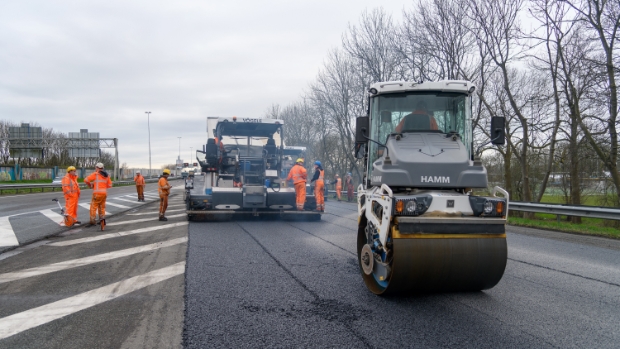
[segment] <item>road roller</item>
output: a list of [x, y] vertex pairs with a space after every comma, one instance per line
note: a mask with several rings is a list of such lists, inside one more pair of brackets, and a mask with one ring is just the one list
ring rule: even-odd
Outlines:
[[[488, 188], [487, 172], [479, 157], [481, 146], [474, 152], [472, 117], [472, 101], [476, 86], [468, 81], [446, 80], [433, 82], [413, 82], [399, 81], [374, 83], [369, 87], [367, 115], [356, 118], [355, 157], [364, 161], [365, 169], [364, 179], [358, 188], [358, 216], [357, 253], [361, 275], [368, 289], [378, 295], [413, 293], [479, 291], [494, 287], [502, 278], [507, 260], [507, 249], [505, 227], [508, 212], [509, 194], [500, 187]], [[501, 146], [505, 143], [504, 118], [492, 117], [488, 143]], [[487, 197], [474, 195], [474, 191], [489, 193]]]

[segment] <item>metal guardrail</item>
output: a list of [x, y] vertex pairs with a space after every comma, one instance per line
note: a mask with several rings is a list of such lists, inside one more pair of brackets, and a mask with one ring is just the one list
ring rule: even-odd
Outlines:
[[560, 204], [534, 203], [528, 202], [509, 201], [509, 210], [527, 212], [556, 214], [559, 220], [561, 216], [576, 216], [592, 218], [597, 218], [613, 220], [620, 220], [620, 208], [601, 207], [589, 206], [572, 206]]
[[[28, 190], [31, 194], [33, 189], [53, 189], [51, 191], [62, 190], [61, 184], [50, 184], [44, 183], [42, 184], [36, 183], [34, 184], [18, 184], [0, 185], [0, 195], [2, 195], [3, 191], [10, 190], [12, 191], [17, 190]], [[117, 186], [132, 185], [136, 183], [132, 180], [130, 181], [114, 181], [112, 186]], [[144, 181], [147, 183], [154, 183], [158, 181], [158, 178], [151, 178]], [[88, 189], [87, 185], [83, 183], [79, 183], [79, 187], [82, 189]], [[179, 178], [168, 179], [170, 180], [174, 180]]]

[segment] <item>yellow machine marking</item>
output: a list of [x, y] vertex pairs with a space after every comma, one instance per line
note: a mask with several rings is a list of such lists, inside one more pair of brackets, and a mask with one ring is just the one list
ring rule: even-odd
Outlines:
[[392, 238], [395, 239], [462, 239], [501, 238], [506, 238], [506, 233], [498, 234], [401, 234], [396, 226], [392, 226]]

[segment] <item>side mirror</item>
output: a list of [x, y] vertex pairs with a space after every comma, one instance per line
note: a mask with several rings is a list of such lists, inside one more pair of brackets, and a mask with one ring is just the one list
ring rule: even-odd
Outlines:
[[495, 145], [505, 145], [505, 117], [491, 117], [491, 127], [490, 131], [491, 139], [491, 143]]
[[357, 117], [356, 120], [356, 131], [355, 142], [359, 144], [360, 143], [367, 143], [368, 132], [369, 128], [369, 118], [368, 116], [365, 116], [361, 117]]

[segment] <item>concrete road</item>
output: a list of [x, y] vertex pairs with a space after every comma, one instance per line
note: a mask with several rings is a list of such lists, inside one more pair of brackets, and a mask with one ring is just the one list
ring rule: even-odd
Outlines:
[[106, 230], [102, 232], [97, 227], [73, 229], [51, 238], [0, 254], [0, 348], [177, 348], [181, 346], [184, 305], [183, 301], [187, 227], [182, 191], [173, 189], [168, 214], [169, 222], [158, 222], [159, 202], [145, 204], [109, 218]]
[[[0, 253], [10, 249], [68, 230], [62, 223], [63, 219], [57, 204], [51, 200], [57, 197], [64, 208], [64, 200], [62, 192], [40, 193], [0, 196]], [[108, 217], [145, 204], [138, 201], [135, 186], [109, 188], [106, 212]], [[78, 209], [78, 219], [85, 224], [89, 221], [89, 210], [92, 190], [87, 189], [82, 191]], [[158, 201], [157, 183], [146, 184], [145, 193], [146, 202]], [[173, 186], [182, 186], [182, 181], [170, 181]]]
[[[253, 219], [224, 222], [186, 222], [181, 190], [176, 189], [168, 212], [169, 222], [156, 221], [157, 203], [136, 206], [110, 218], [105, 233], [92, 228], [79, 228], [0, 254], [0, 348], [396, 348], [400, 347], [441, 348], [451, 347], [502, 348], [617, 348], [620, 341], [620, 241], [510, 227], [508, 231], [509, 260], [504, 278], [495, 288], [483, 292], [418, 295], [386, 298], [373, 295], [364, 286], [357, 264], [355, 251], [356, 213], [354, 204], [330, 201], [321, 222], [303, 222]], [[56, 224], [50, 220], [41, 225]]]

